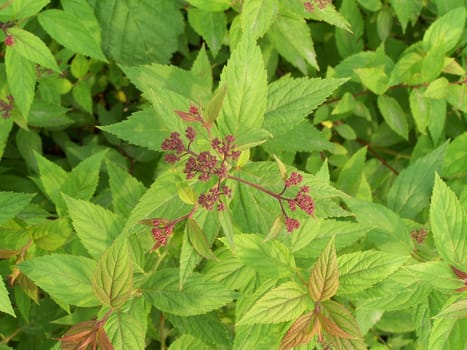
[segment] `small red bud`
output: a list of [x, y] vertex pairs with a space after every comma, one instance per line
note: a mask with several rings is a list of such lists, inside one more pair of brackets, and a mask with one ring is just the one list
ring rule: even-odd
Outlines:
[[7, 35], [7, 36], [4, 40], [4, 44], [7, 46], [13, 46], [15, 44], [14, 37], [11, 35]]

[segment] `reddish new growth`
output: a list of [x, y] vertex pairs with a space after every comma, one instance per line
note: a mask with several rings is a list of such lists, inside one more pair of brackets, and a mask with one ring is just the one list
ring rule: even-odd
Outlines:
[[1, 100], [0, 101], [0, 113], [4, 119], [9, 119], [7, 118], [11, 117], [11, 111], [13, 110], [14, 106], [14, 99], [12, 95], [8, 95], [7, 97], [7, 101]]
[[4, 44], [7, 46], [13, 46], [15, 42], [14, 39], [15, 38], [11, 35], [7, 35], [5, 39], [4, 40]]
[[[280, 195], [279, 201], [286, 200], [292, 212], [296, 211], [297, 207], [309, 215], [313, 216], [315, 208], [315, 204], [312, 198], [309, 194], [309, 186], [302, 186], [294, 198], [288, 198], [282, 197], [282, 193], [284, 193], [287, 188], [298, 185], [302, 182], [303, 178], [301, 175], [293, 171], [285, 181], [284, 188]], [[285, 223], [288, 231], [291, 232], [299, 227], [299, 223], [298, 220], [293, 219], [287, 216], [281, 202], [281, 206], [285, 219]]]
[[310, 12], [310, 13], [314, 11], [316, 5], [321, 10], [325, 8], [328, 4], [332, 3], [332, 0], [313, 0], [311, 1], [307, 1], [304, 3], [305, 11]]

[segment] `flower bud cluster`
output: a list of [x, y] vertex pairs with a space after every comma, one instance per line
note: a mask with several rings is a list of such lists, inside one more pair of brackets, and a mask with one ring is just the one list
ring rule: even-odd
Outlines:
[[[315, 204], [312, 198], [309, 194], [309, 186], [302, 186], [299, 190], [295, 197], [287, 199], [288, 206], [292, 212], [296, 211], [297, 207], [299, 208], [307, 214], [311, 216], [314, 214]], [[299, 185], [302, 182], [303, 178], [301, 175], [293, 171], [285, 181], [284, 188], [290, 188], [290, 187]], [[299, 228], [299, 224], [298, 220], [289, 217], [285, 214], [285, 224], [289, 233], [298, 228]]]
[[304, 3], [305, 11], [312, 13], [315, 9], [316, 4], [320, 10], [324, 9], [328, 4], [332, 3], [332, 0], [313, 0], [311, 1], [307, 1]]
[[163, 219], [152, 219], [151, 224], [153, 227], [151, 231], [154, 238], [156, 242], [152, 249], [152, 251], [162, 246], [167, 246], [168, 239], [173, 232], [174, 227], [176, 222]]
[[11, 111], [13, 110], [14, 106], [14, 99], [12, 95], [8, 95], [6, 101], [0, 99], [0, 113], [4, 119], [7, 119], [11, 117]]

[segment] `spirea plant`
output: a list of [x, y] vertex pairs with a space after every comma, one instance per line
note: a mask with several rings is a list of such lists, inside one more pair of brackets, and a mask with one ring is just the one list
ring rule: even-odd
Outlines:
[[15, 349], [187, 349], [302, 349], [431, 349], [458, 350], [467, 347], [467, 195], [466, 68], [465, 1], [329, 0], [124, 0], [0, 0], [0, 331], [0, 350]]

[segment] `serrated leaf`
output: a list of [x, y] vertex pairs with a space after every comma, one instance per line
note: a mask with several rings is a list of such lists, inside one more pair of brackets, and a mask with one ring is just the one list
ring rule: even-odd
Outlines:
[[133, 287], [133, 266], [128, 244], [126, 237], [122, 236], [116, 239], [112, 245], [108, 248], [100, 258], [97, 263], [92, 276], [92, 285], [94, 293], [103, 304], [116, 308], [121, 307], [129, 297]]
[[279, 10], [279, 4], [278, 0], [246, 0], [243, 4], [240, 19], [241, 17], [241, 25], [243, 32], [254, 37], [256, 39], [262, 37], [268, 30], [276, 18]]
[[380, 249], [389, 252], [405, 256], [411, 254], [413, 248], [413, 244], [409, 230], [401, 218], [391, 210], [379, 204], [361, 201], [353, 199], [344, 199], [347, 203], [359, 222], [374, 229], [368, 236], [371, 241]]
[[7, 4], [9, 6], [3, 6], [0, 13], [0, 21], [5, 22], [12, 20], [20, 20], [34, 15], [37, 13], [51, 1], [49, 0], [20, 0], [22, 1], [3, 2], [2, 6], [3, 5]]
[[451, 304], [445, 305], [441, 311], [436, 315], [435, 314], [434, 318], [450, 319], [460, 319], [467, 318], [467, 299], [462, 299], [456, 301]]
[[112, 205], [115, 213], [126, 217], [130, 213], [146, 190], [145, 186], [140, 182], [113, 162], [106, 162], [106, 166], [109, 179], [109, 184], [112, 195]]
[[96, 204], [87, 201], [79, 200], [66, 196], [64, 196], [73, 225], [81, 242], [92, 257], [97, 258], [101, 257], [104, 252], [109, 248], [114, 240], [119, 236], [123, 229], [124, 221], [121, 217]]
[[8, 28], [8, 32], [14, 36], [15, 44], [11, 46], [12, 50], [23, 57], [46, 68], [52, 69], [54, 71], [60, 73], [60, 69], [57, 64], [50, 50], [40, 38], [33, 34], [27, 31], [17, 27]]
[[335, 246], [335, 238], [333, 237], [326, 247], [325, 249], [313, 266], [308, 281], [308, 289], [310, 296], [315, 302], [328, 300], [337, 292], [339, 285], [339, 276]]
[[467, 265], [467, 238], [465, 234], [465, 228], [467, 223], [465, 211], [460, 202], [453, 191], [442, 181], [436, 173], [430, 209], [430, 221], [432, 229], [434, 241], [437, 249], [441, 257], [454, 265], [463, 266]]
[[0, 275], [0, 312], [6, 313], [14, 317], [16, 317], [16, 315], [13, 309], [11, 302], [9, 298], [9, 295], [3, 280]]
[[214, 57], [216, 57], [222, 46], [223, 39], [227, 32], [227, 19], [224, 12], [218, 12], [206, 11], [195, 8], [190, 8], [188, 11], [188, 21], [193, 28], [206, 42]]
[[166, 64], [177, 47], [177, 36], [183, 32], [183, 17], [172, 0], [160, 0], [150, 1], [130, 0], [123, 3], [116, 0], [100, 0], [95, 3], [95, 13], [102, 30], [102, 49], [107, 56], [124, 65], [136, 65], [157, 62]]
[[91, 283], [92, 272], [95, 266], [95, 261], [85, 257], [62, 254], [51, 254], [53, 255], [43, 256], [22, 262], [18, 266], [23, 273], [42, 289], [61, 302], [82, 307], [90, 307], [100, 305], [92, 290]]
[[338, 79], [328, 78], [324, 79], [316, 78], [293, 78], [286, 76], [272, 83], [268, 87], [267, 105], [264, 123], [264, 127], [275, 136], [286, 132], [303, 121], [306, 116], [311, 113], [321, 104], [340, 86], [348, 80], [344, 79]]
[[267, 90], [267, 77], [262, 56], [261, 51], [252, 38], [245, 36], [235, 49], [222, 72], [221, 77], [220, 86], [224, 85], [227, 86], [227, 93], [219, 116], [217, 120], [218, 125], [222, 133], [235, 135], [237, 138], [242, 134], [246, 134], [252, 130], [260, 128], [263, 124], [264, 114], [266, 108]]
[[340, 173], [337, 182], [336, 187], [350, 195], [354, 196], [358, 193], [362, 180], [363, 176], [363, 172], [365, 164], [367, 147], [363, 147], [354, 154], [352, 156], [345, 164]]
[[13, 126], [13, 121], [11, 120], [2, 120], [1, 122], [2, 127], [0, 129], [0, 161], [2, 157], [4, 152], [4, 151], [8, 138], [8, 137]]
[[442, 16], [432, 23], [425, 33], [423, 39], [423, 46], [426, 51], [435, 46], [440, 44], [444, 47], [444, 51], [447, 52], [451, 51], [456, 45], [462, 35], [465, 22], [466, 12], [465, 7], [459, 7], [452, 10]]
[[295, 268], [295, 261], [291, 253], [286, 246], [277, 240], [264, 242], [264, 237], [259, 235], [251, 234], [235, 235], [236, 255], [245, 265], [250, 267], [259, 273], [271, 278], [281, 278], [286, 277], [292, 274]]
[[467, 164], [467, 131], [458, 136], [448, 145], [445, 156], [443, 164], [443, 169], [442, 176], [449, 176], [449, 177], [467, 173], [466, 172], [465, 164]]
[[145, 332], [141, 320], [132, 316], [131, 314], [119, 310], [112, 313], [105, 324], [105, 331], [112, 344], [114, 350], [141, 350], [145, 348]]
[[276, 50], [288, 61], [297, 68], [305, 75], [307, 75], [308, 65], [310, 65], [319, 71], [319, 67], [317, 63], [315, 50], [309, 27], [307, 25], [304, 19], [294, 18], [286, 16], [279, 16], [274, 22], [267, 33], [267, 37], [272, 43]]
[[13, 218], [21, 212], [31, 201], [35, 194], [18, 193], [14, 192], [6, 192], [0, 191], [0, 208], [2, 208], [0, 212], [0, 225], [7, 221]]
[[39, 22], [44, 29], [52, 38], [65, 47], [73, 51], [83, 55], [95, 58], [102, 61], [107, 61], [101, 47], [100, 35], [95, 36], [99, 31], [93, 33], [86, 23], [92, 21], [97, 25], [97, 19], [93, 16], [92, 12], [87, 14], [85, 20], [69, 12], [55, 9], [50, 9], [39, 13], [38, 18]]
[[385, 95], [380, 95], [377, 100], [379, 109], [384, 119], [391, 129], [396, 133], [402, 137], [407, 140], [408, 138], [408, 126], [405, 113], [402, 108], [399, 104], [396, 99]]
[[305, 287], [294, 282], [286, 282], [264, 294], [237, 323], [237, 325], [249, 325], [259, 323], [278, 323], [293, 320], [304, 312], [309, 305], [309, 301], [307, 291]]
[[395, 180], [388, 194], [387, 206], [403, 217], [414, 219], [422, 210], [428, 206], [432, 187], [434, 182], [435, 172], [440, 171], [447, 147], [446, 143], [424, 157], [420, 158], [408, 167], [403, 170]]
[[22, 56], [15, 51], [9, 46], [7, 46], [5, 52], [5, 66], [9, 90], [14, 98], [15, 104], [25, 119], [27, 119], [35, 95], [36, 73], [35, 64]]
[[389, 86], [389, 78], [385, 72], [384, 66], [377, 66], [379, 67], [359, 68], [354, 70], [357, 75], [361, 81], [363, 85], [371, 91], [378, 95], [382, 95], [386, 91]]
[[230, 0], [187, 0], [187, 2], [194, 6], [195, 6], [206, 11], [223, 11], [227, 9], [231, 6], [231, 4]]
[[441, 349], [445, 348], [448, 343], [449, 336], [450, 337], [457, 320], [455, 319], [446, 319], [440, 318], [434, 320], [429, 337], [428, 347], [431, 349]]
[[190, 218], [189, 218], [187, 222], [187, 235], [190, 242], [193, 247], [198, 254], [207, 259], [216, 259], [216, 256], [211, 252], [210, 245], [205, 235], [196, 221]]
[[318, 331], [318, 326], [319, 326], [316, 322], [316, 315], [312, 312], [300, 316], [293, 324], [292, 324], [283, 338], [280, 345], [279, 350], [287, 350], [292, 349], [300, 345], [309, 343]]
[[71, 225], [68, 218], [60, 218], [56, 220], [47, 220], [31, 227], [28, 230], [31, 237], [34, 241], [35, 245], [41, 249], [53, 251], [64, 245], [73, 232]]
[[404, 0], [390, 0], [391, 6], [393, 7], [397, 17], [402, 26], [402, 30], [405, 32], [409, 20], [415, 23], [423, 7], [423, 3], [422, 0], [415, 0], [408, 2]]
[[233, 294], [220, 283], [210, 279], [203, 275], [198, 273], [193, 273], [185, 282], [182, 290], [179, 289], [179, 269], [167, 268], [158, 271], [152, 274], [144, 284], [142, 290], [144, 294], [154, 306], [162, 311], [181, 316], [190, 316], [204, 314], [223, 306], [232, 301]]
[[350, 294], [359, 292], [380, 282], [395, 271], [407, 261], [408, 256], [402, 256], [376, 251], [365, 251], [361, 252], [351, 253], [340, 256], [337, 261], [339, 273], [339, 284], [338, 295]]

